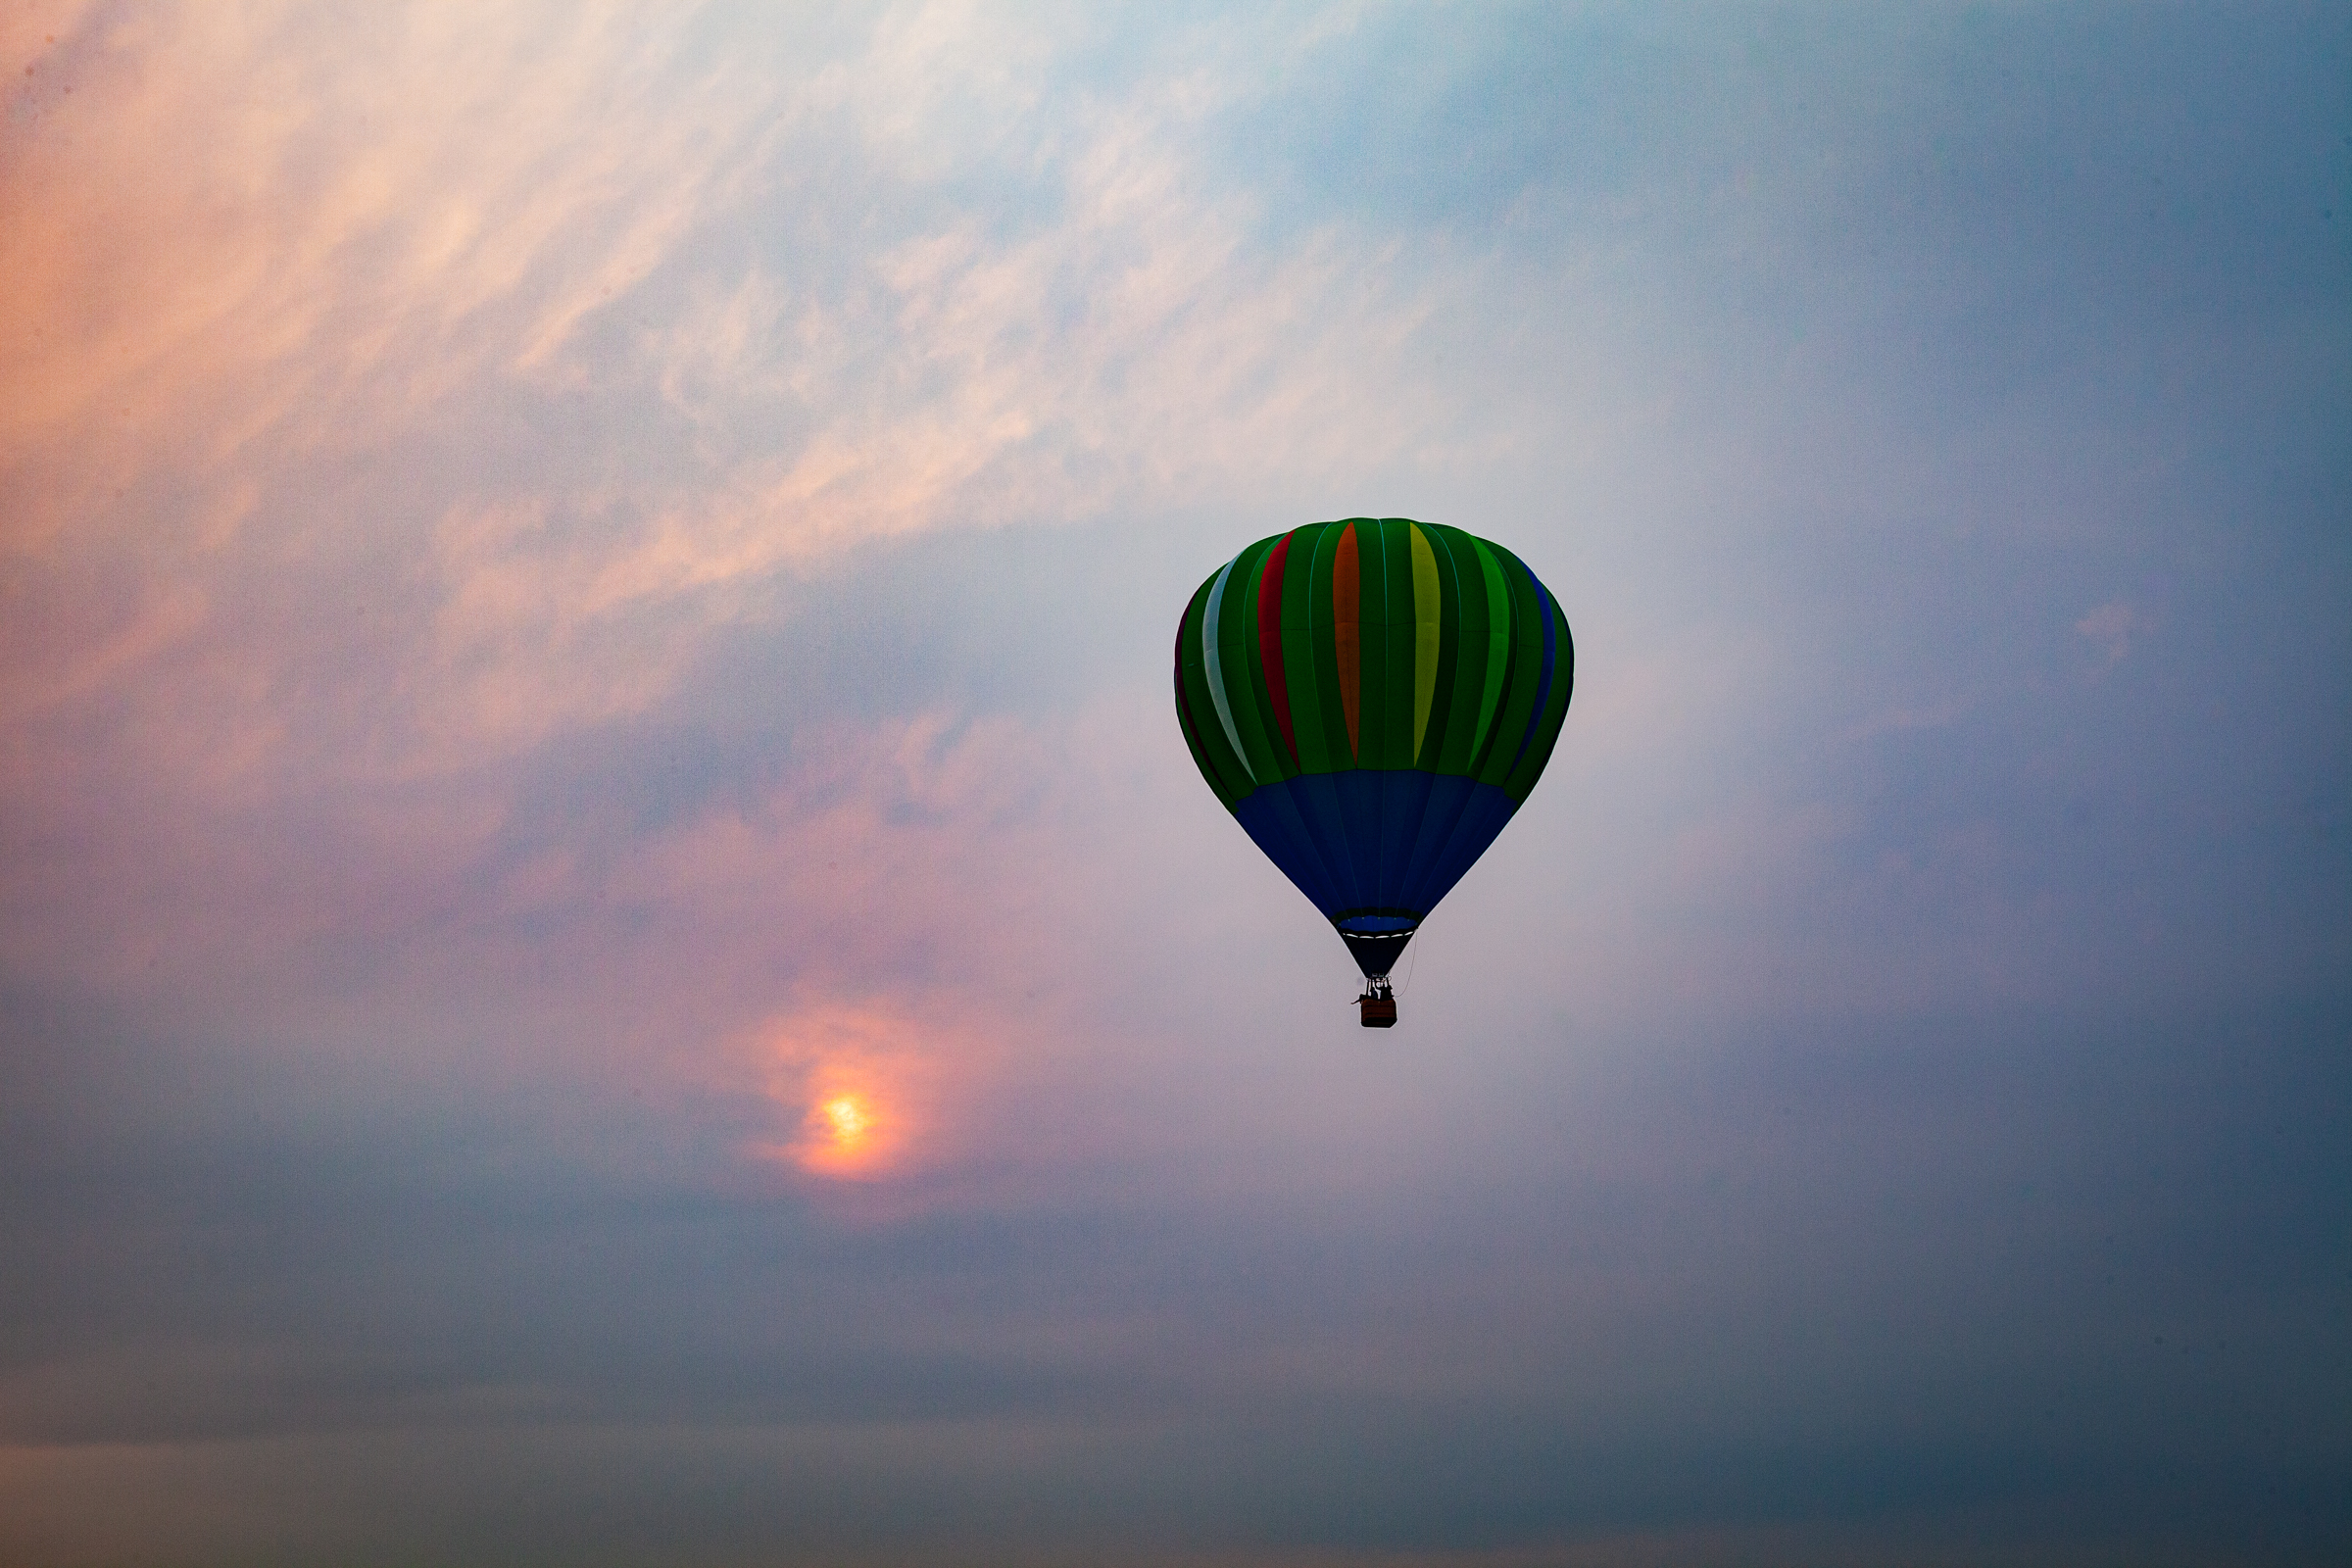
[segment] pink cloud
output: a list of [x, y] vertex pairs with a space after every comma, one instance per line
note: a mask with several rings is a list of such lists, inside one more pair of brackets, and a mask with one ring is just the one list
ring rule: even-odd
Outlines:
[[[1088, 105], [1036, 221], [1004, 226], [938, 194], [938, 172], [1003, 156], [960, 134], [975, 92], [1015, 142], [1028, 133], [1020, 52], [1050, 44], [944, 11], [885, 17], [837, 57], [693, 56], [683, 31], [625, 13], [520, 4], [492, 10], [85, 9], [66, 14], [36, 71], [74, 78], [0, 168], [0, 270], [28, 328], [0, 342], [1, 621], [0, 952], [13, 981], [97, 991], [177, 1027], [394, 1055], [415, 1072], [644, 1074], [774, 1100], [790, 1147], [808, 1092], [778, 1090], [776, 1039], [802, 1028], [899, 1044], [808, 1058], [804, 1077], [855, 1056], [922, 1116], [924, 1162], [1078, 1157], [1135, 1129], [1035, 1112], [1033, 1086], [1092, 1051], [1134, 968], [1182, 960], [1193, 933], [1144, 942], [1143, 871], [1194, 878], [1117, 813], [1181, 798], [1218, 831], [1154, 696], [1123, 688], [1015, 719], [922, 692], [777, 725], [725, 790], [611, 805], [599, 768], [643, 767], [664, 725], [693, 729], [714, 649], [791, 614], [821, 616], [853, 548], [878, 539], [1207, 504], [1255, 514], [1276, 494], [1359, 484], [1367, 450], [1408, 464], [1504, 441], [1406, 363], [1431, 313], [1473, 297], [1478, 277], [1413, 282], [1394, 247], [1329, 227], [1273, 252], [1252, 244], [1250, 200], [1201, 183], [1187, 137], [1207, 110], [1189, 78]], [[848, 130], [857, 224], [795, 159]], [[1277, 880], [1266, 874], [1265, 930], [1316, 932]], [[782, 707], [801, 671], [767, 672]]]

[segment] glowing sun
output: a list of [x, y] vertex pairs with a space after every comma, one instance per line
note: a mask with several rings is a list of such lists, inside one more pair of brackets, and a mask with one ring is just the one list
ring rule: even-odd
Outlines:
[[909, 1168], [935, 1123], [933, 1086], [938, 1041], [930, 1031], [887, 1008], [829, 1004], [771, 1023], [764, 1047], [775, 1066], [770, 1092], [793, 1122], [785, 1140], [771, 1147], [772, 1153], [818, 1177], [854, 1181], [886, 1180]]
[[845, 1095], [828, 1101], [822, 1107], [824, 1118], [834, 1142], [845, 1149], [856, 1144], [871, 1126], [871, 1115], [857, 1097]]
[[802, 1168], [830, 1177], [866, 1178], [885, 1174], [897, 1165], [909, 1129], [885, 1091], [866, 1083], [821, 1085], [806, 1103], [800, 1135], [790, 1152]]

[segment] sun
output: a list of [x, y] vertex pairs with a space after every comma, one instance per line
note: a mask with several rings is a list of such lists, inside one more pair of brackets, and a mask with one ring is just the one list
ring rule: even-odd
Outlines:
[[869, 1178], [887, 1173], [896, 1163], [908, 1129], [887, 1098], [887, 1091], [870, 1083], [835, 1083], [821, 1086], [805, 1103], [800, 1137], [791, 1148], [792, 1156], [803, 1168], [816, 1174], [840, 1178]]
[[845, 1095], [829, 1100], [822, 1107], [825, 1120], [835, 1144], [846, 1150], [855, 1146], [871, 1127], [871, 1115], [858, 1097]]
[[767, 1150], [812, 1176], [858, 1182], [888, 1180], [906, 1171], [923, 1154], [926, 1136], [936, 1124], [936, 1102], [931, 1092], [937, 1043], [929, 1032], [886, 1006], [835, 1004], [815, 1007], [772, 1024], [765, 1046], [775, 1065], [769, 1094], [789, 1118], [785, 1137]]

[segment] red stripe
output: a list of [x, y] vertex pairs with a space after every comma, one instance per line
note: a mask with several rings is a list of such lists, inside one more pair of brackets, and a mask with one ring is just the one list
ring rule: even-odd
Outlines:
[[1359, 552], [1352, 520], [1344, 525], [1333, 556], [1334, 644], [1342, 701], [1351, 758], [1359, 752], [1361, 693], [1360, 645], [1361, 595]]
[[1278, 727], [1296, 767], [1298, 761], [1285, 673], [1280, 617], [1283, 584], [1291, 536], [1287, 533], [1268, 554], [1258, 588], [1258, 634], [1263, 669]]

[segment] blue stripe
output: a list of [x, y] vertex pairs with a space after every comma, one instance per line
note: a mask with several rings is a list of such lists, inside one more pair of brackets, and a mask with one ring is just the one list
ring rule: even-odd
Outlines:
[[1436, 858], [1445, 850], [1462, 816], [1474, 799], [1472, 776], [1441, 774], [1432, 777], [1429, 795], [1421, 814], [1417, 835], [1406, 863], [1405, 878], [1408, 885], [1417, 885], [1433, 871]]
[[1544, 715], [1553, 672], [1556, 650], [1556, 638], [1552, 606], [1547, 593], [1541, 581], [1530, 571], [1527, 575], [1538, 596], [1543, 625], [1544, 639], [1540, 683], [1535, 704], [1530, 713], [1527, 727], [1506, 776], [1517, 768]]
[[1357, 930], [1410, 930], [1435, 907], [1506, 825], [1517, 806], [1499, 787], [1457, 775], [1438, 775], [1422, 769], [1353, 769], [1262, 783], [1236, 807], [1236, 817], [1262, 851], [1329, 919], [1348, 910], [1382, 912], [1348, 921]]

